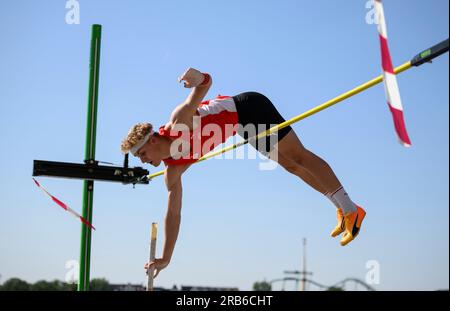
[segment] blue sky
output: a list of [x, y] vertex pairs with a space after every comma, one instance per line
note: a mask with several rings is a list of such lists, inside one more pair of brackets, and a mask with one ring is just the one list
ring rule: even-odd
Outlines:
[[[243, 91], [258, 91], [268, 96], [287, 119], [381, 74], [378, 34], [375, 26], [366, 24], [366, 1], [158, 1], [80, 1], [80, 25], [65, 24], [65, 1], [0, 1], [0, 128], [3, 150], [0, 155], [0, 170], [3, 181], [0, 194], [0, 282], [15, 276], [32, 282], [42, 279], [65, 279], [67, 261], [78, 260], [80, 224], [53, 204], [31, 181], [33, 159], [81, 162], [84, 155], [90, 28], [93, 23], [103, 24], [96, 156], [98, 160], [122, 163], [119, 143], [133, 123], [148, 121], [157, 126], [166, 122], [172, 109], [189, 94], [175, 79], [189, 66], [211, 73], [215, 82], [208, 97], [236, 94]], [[335, 223], [334, 208], [329, 201], [280, 168], [273, 171], [258, 170], [261, 160], [212, 160], [191, 168], [183, 178], [184, 189], [182, 227], [171, 264], [157, 277], [156, 286], [189, 285], [232, 286], [250, 290], [253, 282], [281, 278], [284, 270], [300, 269], [302, 237], [308, 238], [308, 266], [317, 282], [330, 285], [350, 276], [365, 280], [368, 260], [376, 260], [380, 266], [380, 283], [373, 287], [382, 290], [432, 290], [449, 287], [449, 119], [448, 53], [429, 65], [407, 71], [398, 78], [405, 111], [406, 122], [413, 145], [409, 150], [397, 144], [382, 85], [375, 87], [293, 126], [305, 145], [329, 162], [353, 199], [366, 208], [368, 214], [361, 235], [349, 247], [343, 248], [328, 235]], [[143, 263], [147, 260], [150, 225], [154, 220], [161, 224], [157, 251], [161, 255], [163, 224], [167, 196], [163, 181], [160, 177], [147, 186], [129, 187], [118, 184], [96, 183], [95, 188], [91, 277], [105, 277], [111, 282], [144, 283]], [[399, 65], [426, 48], [448, 38], [448, 1], [389, 1], [384, 1], [393, 62]], [[77, 211], [81, 211], [82, 181], [38, 178], [45, 187]]]

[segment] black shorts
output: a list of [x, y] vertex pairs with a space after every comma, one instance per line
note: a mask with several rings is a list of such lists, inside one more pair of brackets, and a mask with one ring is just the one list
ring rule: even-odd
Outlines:
[[[247, 139], [276, 125], [277, 125], [286, 121], [281, 115], [273, 104], [268, 98], [261, 94], [256, 92], [245, 92], [232, 97], [235, 103], [238, 116], [238, 122], [240, 125], [238, 130], [238, 134], [245, 139]], [[257, 141], [251, 140], [249, 143], [264, 155], [268, 156], [273, 149], [277, 142], [281, 141], [292, 129], [290, 125], [273, 134], [262, 138]], [[257, 129], [253, 131], [249, 131], [247, 130], [253, 128]]]

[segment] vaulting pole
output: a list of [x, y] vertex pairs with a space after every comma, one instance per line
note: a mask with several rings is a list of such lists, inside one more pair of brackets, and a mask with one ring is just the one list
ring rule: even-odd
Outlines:
[[[383, 75], [381, 75], [361, 85], [330, 100], [307, 111], [293, 118], [262, 132], [255, 136], [239, 142], [239, 143], [224, 148], [215, 152], [211, 152], [199, 159], [196, 163], [203, 161], [239, 147], [246, 144], [252, 140], [257, 140], [280, 130], [290, 125], [300, 121], [347, 99], [368, 89], [382, 82], [383, 80]], [[449, 40], [447, 39], [415, 56], [412, 60], [407, 62], [402, 65], [395, 68], [394, 73], [399, 74], [413, 67], [417, 67], [427, 62], [431, 62], [435, 58], [449, 51]], [[147, 178], [150, 180], [156, 177], [164, 174], [164, 170], [159, 172], [147, 175]]]
[[[92, 164], [95, 160], [96, 133], [97, 117], [98, 89], [100, 57], [101, 35], [101, 25], [93, 25], [91, 36], [90, 59], [89, 82], [87, 120], [85, 157], [86, 164]], [[90, 274], [91, 236], [91, 229], [84, 225], [81, 226], [80, 270], [78, 288], [79, 291], [85, 291], [89, 290]], [[84, 180], [83, 203], [83, 207], [82, 216], [92, 224], [93, 203], [94, 185], [94, 180]]]
[[[157, 223], [152, 223], [151, 229], [150, 248], [149, 258], [149, 262], [153, 262], [155, 260], [156, 256], [156, 251], [157, 231]], [[155, 289], [153, 288], [154, 282], [154, 277], [155, 269], [151, 268], [147, 270], [147, 291], [152, 291]]]

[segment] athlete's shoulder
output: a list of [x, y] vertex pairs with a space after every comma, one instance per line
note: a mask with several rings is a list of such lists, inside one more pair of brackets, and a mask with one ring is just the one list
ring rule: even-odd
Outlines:
[[204, 101], [199, 104], [199, 107], [206, 105], [209, 105], [212, 101], [224, 99], [231, 98], [231, 96], [218, 94], [215, 98], [211, 99], [208, 99]]

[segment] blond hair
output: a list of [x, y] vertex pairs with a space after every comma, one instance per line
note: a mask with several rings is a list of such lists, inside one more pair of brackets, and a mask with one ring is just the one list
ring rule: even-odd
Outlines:
[[128, 134], [121, 144], [121, 150], [124, 154], [129, 153], [132, 148], [143, 139], [144, 139], [145, 136], [151, 132], [153, 128], [152, 124], [148, 123], [139, 123], [135, 125], [129, 130]]

